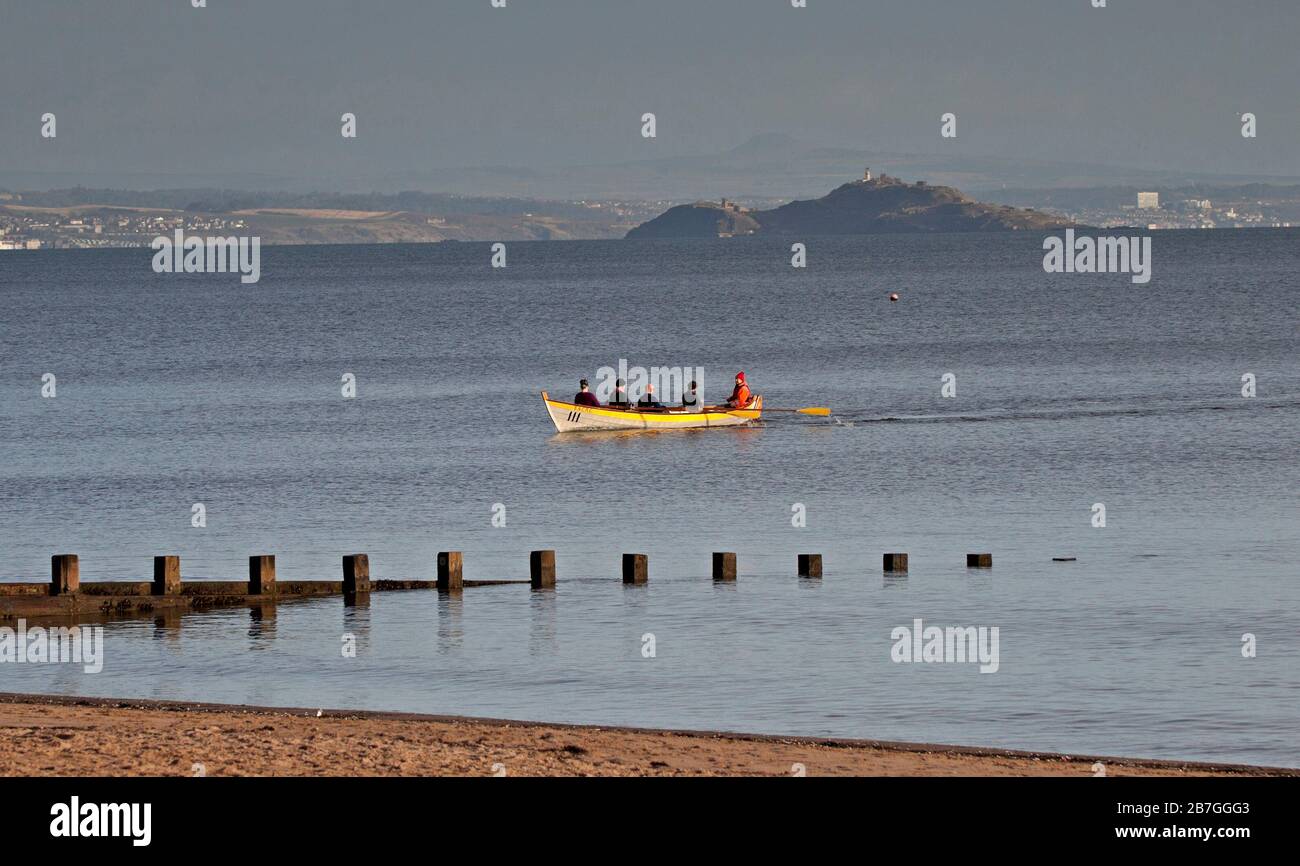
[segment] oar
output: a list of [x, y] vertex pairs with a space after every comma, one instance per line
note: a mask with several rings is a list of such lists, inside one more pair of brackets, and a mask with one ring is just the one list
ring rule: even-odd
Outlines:
[[831, 415], [831, 409], [827, 407], [782, 408], [769, 408], [765, 406], [759, 411], [766, 412], [790, 412], [814, 416], [827, 416]]
[[765, 406], [760, 409], [752, 409], [730, 410], [729, 413], [742, 411], [751, 412], [757, 411], [766, 412], [787, 412], [796, 413], [814, 416], [827, 416], [831, 415], [831, 409], [827, 407], [782, 408], [770, 408]]

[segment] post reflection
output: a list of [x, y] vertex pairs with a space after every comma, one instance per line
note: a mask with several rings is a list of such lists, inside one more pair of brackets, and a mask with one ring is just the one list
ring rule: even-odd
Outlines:
[[277, 609], [274, 602], [264, 602], [252, 605], [248, 608], [249, 618], [248, 634], [251, 649], [262, 649], [268, 647], [275, 637], [276, 627]]

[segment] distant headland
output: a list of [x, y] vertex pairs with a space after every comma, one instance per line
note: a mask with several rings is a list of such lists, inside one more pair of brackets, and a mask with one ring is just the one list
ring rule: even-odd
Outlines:
[[868, 168], [861, 179], [845, 183], [819, 199], [794, 201], [769, 210], [747, 209], [723, 198], [720, 202], [701, 201], [672, 208], [627, 232], [626, 239], [728, 237], [744, 235], [845, 235], [891, 233], [1038, 231], [1070, 227], [1076, 224], [1062, 217], [1032, 210], [978, 202], [949, 186], [932, 186], [922, 181], [910, 183], [882, 174], [874, 177]]

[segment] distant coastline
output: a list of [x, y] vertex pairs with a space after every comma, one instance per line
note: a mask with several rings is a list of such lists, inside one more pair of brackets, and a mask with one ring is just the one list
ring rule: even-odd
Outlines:
[[664, 203], [605, 201], [546, 201], [526, 199], [479, 198], [423, 193], [346, 195], [329, 193], [306, 194], [182, 189], [147, 191], [76, 188], [32, 193], [0, 193], [0, 249], [147, 247], [153, 238], [180, 230], [193, 235], [247, 235], [260, 237], [264, 245], [426, 243], [487, 240], [557, 240], [619, 238], [640, 221], [656, 213]]
[[[263, 245], [370, 244], [621, 239], [627, 237], [698, 237], [895, 232], [1037, 230], [1072, 225], [1147, 229], [1290, 228], [1300, 226], [1300, 187], [1253, 184], [1233, 187], [1183, 186], [1140, 191], [1130, 187], [1007, 189], [974, 199], [949, 186], [902, 183], [886, 176], [868, 182], [854, 181], [818, 199], [727, 198], [716, 201], [609, 199], [550, 200], [416, 192], [351, 194], [197, 189], [130, 190], [75, 188], [33, 192], [0, 191], [0, 252], [22, 250], [148, 247], [153, 238], [183, 229], [188, 235], [257, 235]], [[1138, 208], [1139, 200], [1158, 200], [1155, 208]]]

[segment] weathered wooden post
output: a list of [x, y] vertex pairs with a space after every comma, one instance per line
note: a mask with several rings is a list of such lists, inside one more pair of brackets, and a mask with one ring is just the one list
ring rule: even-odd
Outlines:
[[249, 574], [248, 591], [250, 595], [276, 594], [276, 568], [274, 555], [255, 555], [249, 557]]
[[624, 553], [622, 557], [622, 579], [624, 584], [645, 584], [648, 580], [648, 556], [644, 554]]
[[992, 568], [992, 558], [991, 553], [977, 553], [975, 554], [967, 554], [967, 559], [966, 564], [968, 568]]
[[822, 578], [822, 554], [797, 554], [797, 572], [799, 577], [816, 578]]
[[73, 554], [61, 554], [52, 556], [50, 595], [62, 595], [76, 593], [79, 589], [79, 563], [78, 556]]
[[461, 551], [446, 551], [438, 553], [437, 562], [437, 588], [439, 592], [448, 593], [461, 593], [463, 589], [463, 557]]
[[368, 555], [364, 554], [345, 555], [342, 560], [343, 574], [343, 591], [345, 595], [353, 595], [369, 593], [371, 589], [370, 573]]
[[883, 569], [887, 572], [908, 572], [908, 553], [885, 553], [883, 556]]
[[538, 550], [530, 552], [530, 579], [532, 588], [536, 589], [554, 587], [556, 578], [555, 557], [555, 550]]
[[179, 556], [155, 556], [151, 594], [157, 596], [181, 594], [181, 581], [180, 560]]
[[712, 575], [714, 581], [735, 581], [737, 575], [736, 556], [735, 552], [713, 552], [712, 557]]

